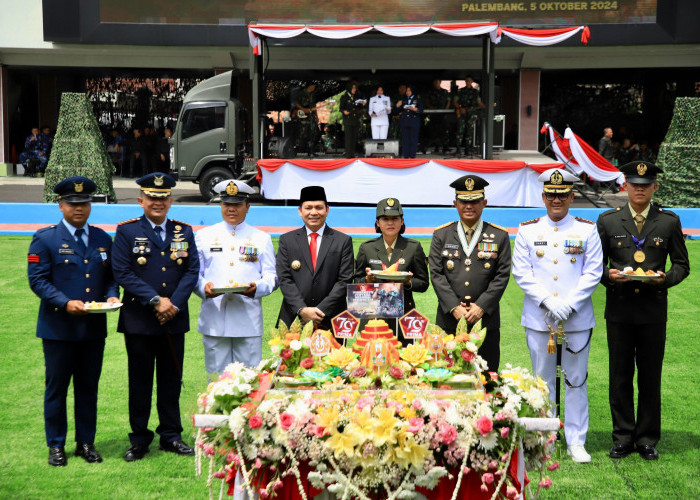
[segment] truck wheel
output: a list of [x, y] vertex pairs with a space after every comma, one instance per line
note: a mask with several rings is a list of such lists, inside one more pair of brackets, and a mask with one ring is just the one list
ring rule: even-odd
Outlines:
[[199, 184], [200, 192], [203, 198], [208, 201], [216, 195], [213, 189], [220, 182], [226, 179], [231, 179], [233, 176], [229, 170], [221, 167], [217, 167], [207, 170], [201, 178]]

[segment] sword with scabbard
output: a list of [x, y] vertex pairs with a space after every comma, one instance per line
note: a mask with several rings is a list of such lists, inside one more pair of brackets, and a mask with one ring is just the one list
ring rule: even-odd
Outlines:
[[[555, 404], [557, 416], [561, 421], [562, 418], [560, 411], [561, 396], [560, 395], [561, 389], [562, 367], [562, 353], [564, 333], [564, 321], [559, 321], [557, 330], [555, 330], [547, 320], [549, 312], [545, 313], [545, 322], [550, 332], [550, 336], [547, 345], [547, 350], [548, 354], [556, 354], [556, 368], [555, 391]], [[560, 437], [561, 430], [557, 430], [557, 453], [561, 456], [560, 444], [561, 442]]]

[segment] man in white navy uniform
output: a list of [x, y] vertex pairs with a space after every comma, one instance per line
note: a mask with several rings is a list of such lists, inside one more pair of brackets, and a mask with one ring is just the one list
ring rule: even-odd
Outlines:
[[566, 335], [562, 343], [561, 362], [562, 376], [565, 386], [565, 409], [564, 428], [569, 454], [575, 462], [590, 462], [591, 458], [584, 448], [589, 419], [587, 388], [587, 369], [592, 329], [595, 325], [591, 296], [598, 284], [602, 273], [602, 251], [600, 239], [594, 222], [569, 215], [568, 210], [574, 199], [573, 183], [579, 179], [562, 169], [549, 169], [539, 176], [538, 180], [544, 183], [542, 198], [547, 209], [547, 216], [521, 223], [515, 242], [512, 261], [514, 278], [525, 294], [521, 323], [525, 328], [534, 373], [547, 381], [551, 400], [555, 401], [556, 354], [547, 353], [551, 327], [556, 331], [561, 326]]
[[[246, 183], [236, 180], [223, 180], [213, 188], [220, 195], [223, 221], [198, 231], [195, 236], [200, 260], [200, 270], [198, 282], [195, 292], [202, 298], [201, 310], [198, 323], [198, 330], [203, 336], [206, 369], [208, 374], [221, 373], [230, 362], [241, 362], [250, 367], [256, 366], [261, 361], [263, 326], [261, 298], [274, 292], [278, 284], [275, 266], [275, 255], [270, 235], [246, 223], [245, 219], [250, 207], [249, 194], [255, 192]], [[215, 293], [214, 289], [231, 287], [235, 285], [247, 285], [247, 289], [239, 293]]]
[[379, 86], [375, 96], [371, 97], [369, 101], [368, 112], [371, 118], [372, 140], [383, 140], [387, 138], [389, 126], [389, 115], [391, 112], [391, 102], [389, 97], [383, 94], [383, 90], [382, 86]]

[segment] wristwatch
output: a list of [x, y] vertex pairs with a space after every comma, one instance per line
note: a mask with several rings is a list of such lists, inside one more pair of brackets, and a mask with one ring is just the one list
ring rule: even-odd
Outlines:
[[150, 299], [149, 304], [150, 305], [155, 307], [156, 306], [160, 303], [161, 299], [161, 297], [157, 295]]

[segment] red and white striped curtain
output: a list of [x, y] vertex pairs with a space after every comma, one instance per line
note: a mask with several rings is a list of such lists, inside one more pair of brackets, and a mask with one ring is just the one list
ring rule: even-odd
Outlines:
[[573, 27], [553, 29], [520, 29], [501, 27], [498, 30], [498, 37], [499, 41], [502, 34], [520, 43], [533, 46], [545, 46], [558, 44], [568, 39], [580, 31], [581, 31], [581, 42], [587, 44], [590, 38], [590, 29], [586, 26]]

